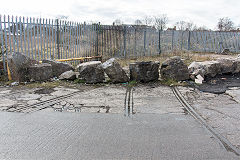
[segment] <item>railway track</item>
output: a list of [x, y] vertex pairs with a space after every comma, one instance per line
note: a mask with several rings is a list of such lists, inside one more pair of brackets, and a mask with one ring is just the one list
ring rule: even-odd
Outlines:
[[125, 112], [124, 115], [128, 117], [130, 117], [134, 114], [133, 109], [134, 103], [133, 94], [134, 88], [132, 87], [127, 87], [125, 96], [124, 107]]
[[207, 123], [195, 110], [185, 99], [180, 92], [177, 87], [172, 87], [173, 94], [175, 95], [175, 96], [186, 110], [187, 110], [189, 114], [193, 116], [196, 120], [208, 129], [212, 134], [226, 149], [226, 150], [234, 153], [239, 156], [240, 156], [240, 150], [234, 146], [224, 137], [220, 134]]

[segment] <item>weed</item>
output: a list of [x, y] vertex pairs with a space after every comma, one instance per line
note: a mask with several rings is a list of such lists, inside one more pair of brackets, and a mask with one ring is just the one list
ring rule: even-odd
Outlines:
[[86, 83], [86, 81], [82, 79], [75, 79], [74, 82], [74, 83], [78, 84], [79, 83], [83, 84], [81, 83]]
[[137, 81], [130, 81], [128, 84], [129, 87], [133, 87], [137, 85]]
[[107, 79], [106, 82], [107, 83], [112, 83], [111, 79]]

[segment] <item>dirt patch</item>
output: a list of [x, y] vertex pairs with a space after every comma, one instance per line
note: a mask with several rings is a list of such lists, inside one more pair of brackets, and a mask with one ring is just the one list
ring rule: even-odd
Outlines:
[[33, 92], [36, 94], [50, 94], [55, 91], [53, 88], [41, 88], [43, 89], [39, 89]]

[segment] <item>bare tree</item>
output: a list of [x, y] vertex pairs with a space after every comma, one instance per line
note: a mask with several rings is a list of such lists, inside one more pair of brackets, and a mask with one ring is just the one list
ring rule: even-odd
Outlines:
[[220, 18], [218, 22], [217, 27], [219, 31], [223, 31], [224, 29], [224, 18]]
[[218, 22], [217, 27], [219, 31], [229, 31], [234, 29], [234, 25], [233, 21], [229, 18], [227, 17], [223, 17], [225, 18], [220, 18]]
[[166, 26], [168, 22], [168, 18], [166, 14], [161, 14], [163, 15], [154, 16], [154, 22], [155, 20], [154, 25], [156, 28], [156, 29], [161, 30], [167, 29], [166, 28]]
[[189, 21], [191, 22], [186, 22], [186, 30], [192, 31], [196, 26], [193, 22]]
[[143, 24], [141, 20], [137, 19], [136, 21], [135, 19], [135, 25], [142, 25]]
[[153, 17], [151, 16], [145, 16], [143, 20], [143, 21], [145, 25], [150, 26], [153, 24]]
[[58, 15], [57, 14], [56, 19], [62, 20], [66, 20], [70, 17], [68, 16], [62, 15]]
[[113, 24], [118, 25], [122, 25], [123, 23], [124, 22], [120, 19], [116, 19], [113, 23]]
[[186, 22], [184, 21], [178, 21], [180, 22], [176, 22], [176, 24], [175, 24], [178, 30], [186, 30]]
[[182, 31], [187, 30], [192, 31], [193, 30], [198, 27], [194, 24], [194, 23], [190, 21], [191, 22], [182, 21], [180, 21], [176, 23], [176, 26], [178, 30], [184, 30]]

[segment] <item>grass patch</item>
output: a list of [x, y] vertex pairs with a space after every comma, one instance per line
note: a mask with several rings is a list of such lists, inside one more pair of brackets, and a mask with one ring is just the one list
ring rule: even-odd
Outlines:
[[11, 83], [15, 82], [13, 81], [1, 81], [5, 84], [3, 85], [11, 85]]
[[80, 84], [78, 83], [82, 84], [87, 82], [86, 81], [82, 79], [75, 79], [74, 82], [76, 84]]
[[129, 87], [133, 87], [137, 85], [137, 81], [130, 81], [128, 84]]
[[109, 77], [107, 80], [106, 78], [106, 83], [112, 83], [111, 79]]

